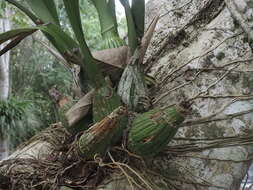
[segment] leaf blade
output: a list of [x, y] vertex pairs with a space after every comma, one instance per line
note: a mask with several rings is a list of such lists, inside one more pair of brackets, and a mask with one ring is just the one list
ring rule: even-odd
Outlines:
[[79, 0], [63, 0], [65, 8], [69, 18], [72, 28], [79, 43], [81, 50], [83, 60], [81, 65], [85, 72], [85, 73], [92, 82], [96, 87], [100, 87], [104, 85], [105, 83], [103, 76], [98, 67], [95, 63], [96, 63], [96, 61], [93, 57], [86, 43], [83, 33], [81, 21], [79, 5]]
[[59, 26], [60, 25], [59, 18], [57, 13], [56, 6], [54, 2], [54, 0], [26, 0], [26, 1], [35, 14], [44, 22], [47, 23], [53, 23]]
[[133, 19], [135, 23], [135, 27], [136, 29], [137, 35], [140, 39], [142, 38], [144, 34], [145, 24], [145, 0], [133, 0], [132, 3], [131, 11], [133, 16]]
[[[73, 39], [67, 34], [58, 26], [50, 23], [50, 24], [24, 28], [11, 30], [0, 34], [0, 45], [9, 40], [14, 39], [12, 42], [15, 46], [26, 37], [30, 35], [34, 32], [38, 30], [39, 30], [45, 33], [55, 47], [60, 53], [64, 58], [68, 60], [68, 57], [72, 55], [72, 54], [75, 49], [79, 49], [79, 46], [74, 39]], [[11, 49], [5, 46], [1, 51], [2, 52], [6, 51], [7, 50], [4, 48]]]

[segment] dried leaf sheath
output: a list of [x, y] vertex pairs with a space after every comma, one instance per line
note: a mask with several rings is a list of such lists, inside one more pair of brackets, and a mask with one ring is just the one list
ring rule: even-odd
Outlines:
[[108, 148], [112, 143], [112, 138], [118, 130], [120, 120], [126, 113], [126, 109], [123, 107], [118, 107], [118, 108], [114, 110], [111, 114], [107, 116], [99, 122], [93, 125], [93, 126], [83, 133], [78, 142], [78, 151], [81, 156], [82, 156], [86, 159], [93, 159], [95, 154], [101, 154], [105, 153]]
[[123, 73], [120, 80], [117, 93], [118, 93], [122, 100], [130, 109], [138, 112], [142, 112], [147, 110], [150, 106], [150, 104], [148, 96], [148, 92], [144, 77], [144, 76], [140, 71], [138, 68], [138, 65], [134, 65], [128, 64]]
[[94, 90], [92, 90], [84, 96], [75, 104], [68, 110], [65, 114], [66, 117], [68, 122], [68, 126], [72, 127], [79, 121], [84, 117], [86, 116], [89, 110], [90, 108], [91, 110], [92, 98], [94, 95]]

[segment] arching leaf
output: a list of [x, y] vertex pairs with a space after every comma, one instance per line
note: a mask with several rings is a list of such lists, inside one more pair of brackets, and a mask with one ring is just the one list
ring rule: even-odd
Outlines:
[[72, 56], [72, 52], [76, 49], [79, 49], [79, 45], [67, 34], [58, 26], [50, 23], [51, 24], [37, 26], [33, 27], [18, 29], [13, 30], [0, 34], [0, 45], [5, 42], [9, 40], [13, 40], [10, 43], [1, 50], [0, 51], [0, 55], [16, 46], [18, 43], [26, 37], [30, 35], [34, 32], [38, 30], [40, 30], [46, 34], [52, 43], [55, 47], [61, 54], [64, 57], [68, 60]]
[[78, 41], [80, 45], [83, 60], [81, 65], [85, 72], [85, 73], [92, 82], [94, 86], [99, 87], [103, 86], [105, 83], [103, 76], [98, 67], [95, 63], [96, 61], [93, 57], [86, 43], [83, 33], [80, 15], [79, 4], [79, 0], [64, 0], [64, 2], [65, 8], [67, 13], [73, 30]]
[[35, 14], [44, 22], [47, 23], [52, 23], [57, 25], [61, 25], [59, 23], [59, 19], [56, 8], [54, 1], [55, 0], [26, 0], [26, 1]]
[[3, 33], [0, 34], [0, 45], [5, 42], [9, 40], [11, 40], [4, 48], [0, 50], [0, 56], [7, 52], [8, 51], [13, 48], [21, 42], [22, 40], [36, 31], [38, 30], [36, 29], [32, 27], [33, 28], [29, 28], [17, 29], [13, 30]]

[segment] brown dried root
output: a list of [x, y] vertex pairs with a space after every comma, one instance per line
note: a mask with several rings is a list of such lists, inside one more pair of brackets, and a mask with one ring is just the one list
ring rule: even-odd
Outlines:
[[58, 190], [60, 186], [93, 188], [102, 181], [108, 168], [105, 168], [98, 173], [98, 164], [93, 161], [84, 161], [77, 156], [73, 158], [73, 150], [71, 145], [73, 145], [77, 139], [69, 135], [63, 127], [59, 124], [54, 124], [39, 135], [35, 136], [27, 143], [19, 147], [19, 150], [31, 143], [42, 141], [44, 141], [52, 145], [52, 151], [47, 154], [47, 156], [40, 158], [36, 158], [31, 155], [27, 155], [21, 152], [15, 156], [0, 162], [0, 190], [29, 190], [33, 189], [46, 190]]

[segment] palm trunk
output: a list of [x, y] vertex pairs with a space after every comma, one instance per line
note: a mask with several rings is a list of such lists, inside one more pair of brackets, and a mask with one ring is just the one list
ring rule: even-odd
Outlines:
[[[0, 57], [0, 99], [7, 99], [9, 94], [9, 66], [10, 54], [8, 51], [7, 53]], [[0, 33], [10, 30], [10, 22], [8, 18], [8, 17], [10, 14], [10, 10], [6, 9], [5, 16], [5, 18], [0, 19]], [[4, 44], [0, 46], [0, 48], [1, 50], [4, 46]]]
[[0, 140], [0, 160], [1, 160], [7, 157], [9, 153], [8, 148], [8, 142], [5, 140]]
[[[8, 52], [6, 53], [0, 57], [0, 102], [1, 100], [5, 100], [8, 98], [9, 92], [9, 84], [10, 86], [9, 77], [9, 67], [10, 53]], [[10, 11], [9, 9], [5, 9], [5, 13], [4, 18], [0, 19], [0, 33], [10, 30], [10, 22], [8, 18], [10, 15]], [[0, 160], [5, 157], [8, 156], [9, 151], [8, 148], [8, 143], [6, 139], [0, 139]], [[2, 49], [3, 45], [2, 46], [1, 44], [0, 49]]]

